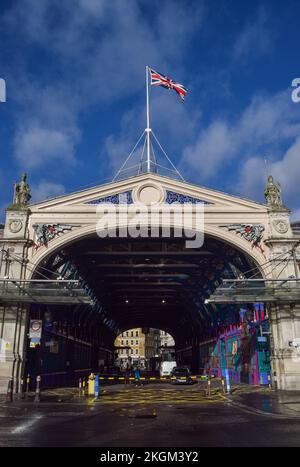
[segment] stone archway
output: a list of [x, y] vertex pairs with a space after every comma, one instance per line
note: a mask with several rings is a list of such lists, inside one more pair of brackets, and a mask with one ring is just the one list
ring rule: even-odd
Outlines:
[[[221, 252], [222, 247], [229, 252], [228, 261], [234, 262], [238, 259], [248, 260], [242, 267], [246, 270], [251, 269], [255, 266], [254, 257], [250, 258], [244, 250], [226, 242], [225, 237], [221, 240], [214, 235], [208, 235], [203, 247], [204, 250], [211, 250], [203, 253], [211, 255], [205, 265], [196, 269], [197, 274], [191, 274], [190, 267], [197, 267], [197, 258], [202, 257], [201, 248], [195, 252], [184, 249], [182, 239], [175, 239], [171, 242], [171, 248], [161, 250], [162, 239], [140, 239], [140, 243], [147, 244], [147, 249], [141, 251], [137, 248], [139, 240], [133, 239], [131, 243], [128, 239], [113, 239], [109, 248], [117, 247], [114, 252], [107, 249], [108, 240], [92, 237], [91, 231], [80, 236], [78, 229], [75, 236], [65, 236], [52, 242], [51, 248], [39, 256], [39, 261], [36, 266], [37, 271], [41, 265], [46, 270], [51, 269], [51, 264], [58, 264], [60, 269], [55, 270], [59, 274], [61, 270], [61, 263], [57, 261], [56, 256], [62, 250], [65, 256], [72, 259], [95, 293], [112, 319], [118, 324], [120, 330], [126, 327], [152, 327], [160, 329], [167, 329], [172, 335], [176, 335], [177, 348], [178, 352], [187, 346], [193, 346], [195, 350], [199, 343], [201, 334], [208, 331], [205, 321], [208, 317], [206, 310], [200, 311], [204, 298], [209, 296], [206, 290], [203, 298], [197, 299], [196, 294], [201, 292], [201, 285], [195, 285], [195, 280], [199, 279], [199, 274], [207, 273], [214, 275], [214, 269], [208, 265], [219, 257], [220, 261], [216, 266], [219, 270], [214, 277], [209, 279], [209, 288], [214, 287], [213, 282], [220, 281], [221, 273], [227, 268], [227, 258]], [[101, 273], [108, 276], [104, 278], [103, 286], [105, 293], [101, 289], [97, 289], [97, 285], [93, 279], [97, 274], [96, 265], [91, 272], [91, 262], [98, 264], [102, 248], [106, 248], [105, 255], [110, 254], [114, 256], [114, 264], [102, 266]], [[121, 294], [118, 289], [110, 288], [110, 284], [115, 282], [115, 271], [109, 269], [113, 266], [117, 268], [126, 268], [126, 274], [121, 274], [122, 279], [125, 275], [129, 281], [135, 280], [134, 284], [128, 284], [127, 279], [123, 285], [126, 289]], [[170, 288], [175, 288], [170, 277], [175, 275], [180, 283], [184, 289], [184, 293], [174, 295]], [[162, 265], [162, 261], [152, 261], [153, 254], [157, 257], [162, 257], [172, 264]], [[152, 268], [151, 274], [147, 278], [145, 272], [141, 275], [132, 273], [147, 269]], [[125, 261], [120, 259], [124, 253], [132, 263], [131, 270]], [[182, 254], [187, 258], [186, 262], [195, 264], [183, 265], [178, 259]], [[141, 259], [137, 265], [133, 260], [137, 254]], [[164, 321], [157, 318], [163, 311], [164, 315]], [[137, 292], [137, 288], [142, 286], [142, 296]], [[128, 248], [128, 255], [125, 250], [120, 251], [120, 246], [122, 242], [122, 248]], [[168, 283], [162, 284], [162, 276], [167, 279]], [[162, 293], [156, 286], [165, 286]], [[120, 309], [123, 316], [121, 322], [118, 313]], [[202, 318], [196, 317], [197, 307]], [[126, 297], [130, 297], [129, 304], [125, 305]], [[159, 249], [155, 251], [155, 242], [159, 244]], [[152, 298], [154, 293], [161, 303]], [[151, 276], [150, 290], [147, 282]], [[196, 368], [200, 365], [196, 362], [192, 364]], [[89, 261], [81, 260], [89, 256]], [[159, 267], [159, 275], [154, 274]], [[119, 251], [121, 257], [115, 258]], [[169, 275], [171, 266], [173, 274]], [[135, 248], [129, 250], [129, 245]], [[189, 300], [189, 307], [185, 305]], [[123, 315], [127, 313], [125, 321]], [[113, 295], [113, 304], [110, 302]], [[236, 262], [235, 267], [240, 267]]]

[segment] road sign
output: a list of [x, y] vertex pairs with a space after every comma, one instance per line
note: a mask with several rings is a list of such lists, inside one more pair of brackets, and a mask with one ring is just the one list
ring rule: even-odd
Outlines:
[[257, 341], [260, 342], [267, 342], [267, 338], [264, 336], [258, 336]]
[[29, 338], [31, 339], [35, 338], [39, 339], [41, 338], [42, 330], [42, 320], [30, 320]]

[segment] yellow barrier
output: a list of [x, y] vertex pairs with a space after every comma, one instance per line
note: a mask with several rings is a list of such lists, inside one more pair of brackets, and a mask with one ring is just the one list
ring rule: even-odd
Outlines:
[[[202, 375], [197, 375], [199, 376], [181, 377], [178, 378], [174, 376], [156, 377], [140, 377], [141, 382], [142, 381], [166, 381], [179, 379], [182, 380], [192, 379], [193, 380], [207, 380], [207, 377]], [[99, 376], [99, 380], [103, 380], [112, 381], [116, 380], [123, 381], [126, 379], [125, 377], [115, 376]], [[127, 379], [131, 381], [135, 381], [136, 377], [131, 377], [127, 378]], [[213, 376], [211, 377], [214, 378]]]

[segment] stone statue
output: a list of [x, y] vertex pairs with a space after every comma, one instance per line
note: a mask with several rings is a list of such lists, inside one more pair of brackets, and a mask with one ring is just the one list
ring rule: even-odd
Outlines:
[[273, 176], [270, 175], [268, 178], [268, 182], [265, 189], [265, 192], [264, 192], [267, 205], [273, 208], [281, 208], [282, 206], [281, 189], [279, 184], [275, 184], [273, 180]]
[[19, 182], [15, 182], [14, 187], [14, 199], [13, 201], [14, 205], [24, 206], [28, 205], [29, 201], [31, 197], [29, 184], [27, 182], [27, 175], [25, 172], [21, 177], [21, 181]]

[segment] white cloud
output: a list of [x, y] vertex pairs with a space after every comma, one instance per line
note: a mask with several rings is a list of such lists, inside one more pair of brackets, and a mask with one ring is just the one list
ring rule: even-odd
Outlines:
[[34, 203], [38, 202], [57, 196], [65, 194], [66, 191], [64, 185], [57, 183], [51, 182], [44, 179], [43, 179], [37, 184], [33, 184], [31, 187], [31, 191], [32, 197], [31, 202]]
[[[197, 123], [201, 117], [201, 113], [199, 109], [196, 110], [186, 106], [179, 98], [174, 91], [167, 91], [162, 88], [153, 88], [150, 94], [150, 126], [154, 131], [156, 136], [172, 161], [176, 166], [176, 160], [180, 154], [178, 148], [185, 144], [193, 137]], [[105, 138], [103, 151], [101, 157], [107, 157], [115, 174], [130, 153], [146, 125], [145, 105], [141, 105], [125, 113], [122, 118], [120, 133], [111, 135]], [[159, 163], [168, 168], [171, 168], [165, 157], [152, 136], [152, 138], [155, 154]], [[142, 152], [142, 148], [144, 139], [143, 138], [133, 156], [131, 156], [128, 166], [134, 165], [138, 163]], [[168, 147], [163, 143], [168, 141]]]
[[201, 131], [198, 138], [194, 144], [186, 147], [183, 153], [183, 157], [180, 165], [183, 169], [186, 167], [187, 172], [192, 173], [195, 169], [200, 174], [201, 172], [201, 179], [206, 180], [210, 178], [219, 167], [221, 165], [223, 165], [226, 157], [227, 159], [227, 163], [236, 149], [236, 143], [233, 130], [228, 126], [226, 122], [220, 120], [216, 120], [206, 129]]
[[[263, 198], [263, 190], [267, 180], [267, 172], [263, 156], [255, 156], [247, 159], [243, 164], [238, 174], [235, 189], [240, 193], [250, 198], [257, 199], [260, 201], [264, 201]], [[268, 171], [270, 175], [271, 169], [268, 163]]]
[[72, 138], [62, 131], [42, 127], [37, 123], [33, 123], [26, 127], [21, 127], [15, 137], [15, 155], [21, 167], [26, 169], [26, 170], [39, 168], [43, 166], [57, 164], [58, 161], [62, 164], [69, 162], [74, 162], [74, 138]]
[[183, 153], [181, 165], [186, 166], [189, 173], [196, 173], [202, 181], [215, 178], [219, 170], [231, 164], [233, 160], [240, 164], [244, 162], [255, 154], [259, 154], [259, 157], [278, 158], [282, 150], [282, 144], [291, 144], [300, 132], [300, 107], [291, 102], [289, 90], [269, 96], [265, 95], [255, 96], [241, 114], [226, 119], [216, 118], [208, 127], [201, 129], [195, 143], [186, 147]]
[[269, 162], [267, 168], [264, 165], [263, 157], [252, 157], [247, 159], [242, 168], [240, 174], [239, 190], [243, 190], [243, 192], [249, 196], [256, 198], [258, 191], [262, 193], [263, 187], [266, 182], [267, 173], [273, 175], [275, 179], [279, 182], [282, 188], [283, 202], [288, 205], [291, 203], [291, 206], [299, 205], [299, 199], [300, 191], [299, 187], [300, 173], [300, 137], [297, 137], [280, 159], [272, 162]]
[[256, 17], [251, 21], [247, 21], [243, 29], [236, 40], [233, 51], [233, 57], [237, 60], [245, 59], [249, 57], [253, 58], [264, 55], [270, 51], [272, 42], [272, 35], [271, 30], [268, 25], [270, 17], [265, 8], [261, 6], [258, 11]]
[[151, 16], [145, 13], [146, 2], [135, 0], [128, 2], [122, 0], [100, 1], [73, 0], [75, 2], [63, 2], [56, 0], [45, 0], [41, 3], [34, 0], [25, 0], [9, 10], [4, 16], [4, 24], [9, 27], [11, 32], [22, 36], [33, 45], [38, 45], [54, 58], [56, 67], [63, 67], [63, 73], [60, 77], [60, 81], [73, 79], [72, 86], [75, 92], [79, 93], [84, 102], [107, 101], [137, 93], [144, 85], [144, 73], [146, 64], [159, 67], [167, 65], [172, 59], [173, 70], [181, 64], [185, 48], [194, 32], [201, 26], [203, 13], [202, 2], [197, 2], [192, 9], [188, 9], [178, 1], [154, 2], [151, 6]]
[[[230, 118], [216, 118], [207, 126], [202, 128], [201, 111], [192, 111], [173, 98], [174, 96], [160, 89], [155, 89], [156, 93], [152, 92], [151, 101], [152, 119], [161, 142], [168, 141], [167, 153], [175, 163], [179, 148], [185, 145], [178, 167], [185, 177], [194, 181], [205, 183], [218, 179], [222, 173], [226, 174], [225, 184], [228, 191], [262, 201], [268, 171], [274, 175], [282, 184], [284, 201], [292, 206], [299, 195], [299, 186], [300, 166], [298, 162], [300, 155], [298, 136], [300, 132], [300, 107], [292, 103], [290, 97], [290, 90], [279, 92], [273, 95], [256, 95], [241, 113]], [[120, 135], [110, 135], [105, 141], [105, 149], [102, 156], [108, 157], [115, 173], [128, 155], [138, 137], [138, 124], [145, 118], [143, 109], [139, 108], [128, 112], [123, 117]], [[265, 165], [265, 158], [268, 158], [268, 170]], [[139, 124], [139, 130], [142, 130], [143, 126]], [[189, 144], [191, 140], [195, 140], [193, 144]]]
[[300, 219], [300, 208], [296, 208], [298, 209], [293, 210], [291, 214], [291, 220], [292, 222], [299, 221]]
[[[193, 33], [201, 27], [203, 13], [202, 2], [197, 2], [192, 9], [188, 9], [179, 2], [154, 2], [151, 6], [151, 17], [145, 13], [145, 8], [150, 8], [144, 1], [134, 0], [127, 2], [123, 0], [75, 0], [71, 2], [62, 2], [58, 0], [25, 0], [14, 5], [5, 12], [1, 21], [13, 38], [20, 38], [30, 52], [36, 46], [47, 62], [53, 65], [47, 65], [47, 74], [31, 75], [29, 68], [31, 61], [24, 57], [23, 61], [18, 62], [18, 73], [14, 73], [13, 95], [20, 109], [17, 119], [15, 155], [21, 165], [28, 163], [31, 168], [39, 168], [53, 158], [57, 160], [60, 149], [62, 164], [75, 160], [76, 147], [80, 134], [78, 121], [81, 114], [91, 106], [111, 104], [115, 99], [122, 99], [140, 92], [144, 85], [145, 65], [149, 64], [160, 69], [173, 71], [176, 77], [183, 73], [181, 66], [185, 48], [191, 39]], [[46, 156], [40, 159], [38, 151]], [[35, 121], [36, 129], [30, 122]], [[107, 144], [112, 143], [108, 138]], [[25, 142], [25, 149], [21, 146]]]

